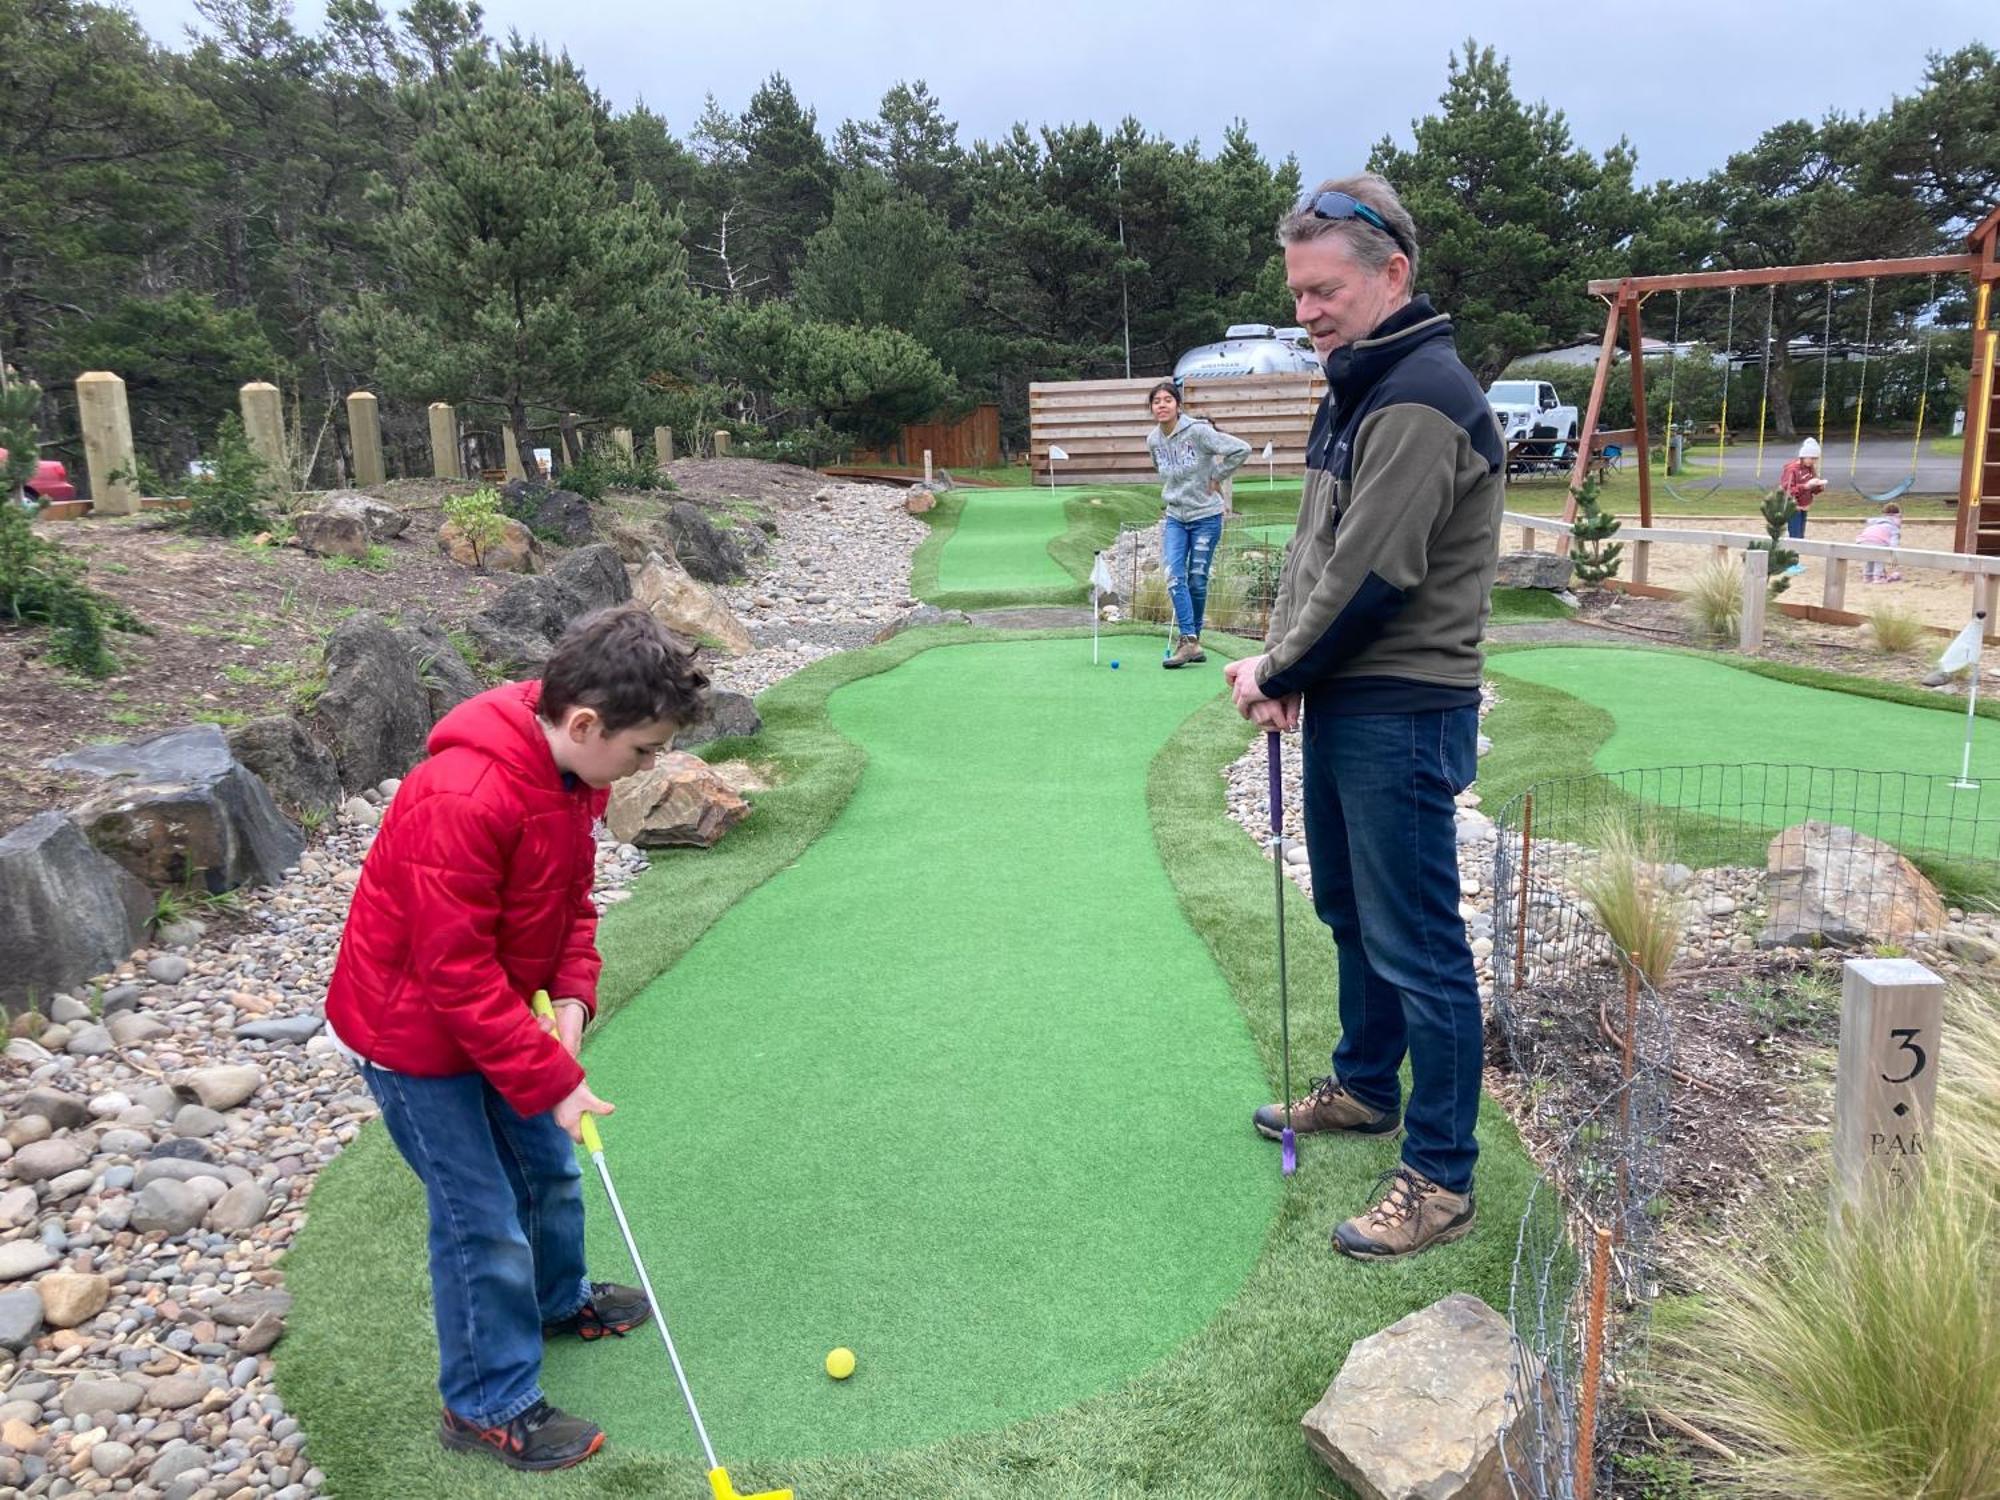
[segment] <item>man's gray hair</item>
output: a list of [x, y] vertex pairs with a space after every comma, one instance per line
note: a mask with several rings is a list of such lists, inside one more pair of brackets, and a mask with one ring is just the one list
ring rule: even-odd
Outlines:
[[[1366, 173], [1323, 181], [1298, 206], [1281, 217], [1276, 229], [1280, 246], [1327, 237], [1341, 238], [1350, 257], [1373, 273], [1385, 269], [1391, 254], [1401, 251], [1410, 263], [1409, 285], [1413, 290], [1418, 269], [1417, 227], [1392, 186], [1376, 173]], [[1326, 219], [1315, 216], [1311, 205], [1320, 195], [1330, 192], [1344, 193], [1377, 212], [1394, 232], [1387, 234], [1362, 218]]]

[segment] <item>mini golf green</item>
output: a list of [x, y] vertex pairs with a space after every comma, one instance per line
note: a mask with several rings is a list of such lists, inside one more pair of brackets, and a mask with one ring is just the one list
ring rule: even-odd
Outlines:
[[1066, 530], [1065, 503], [1075, 492], [1039, 488], [966, 490], [956, 530], [944, 547], [939, 564], [938, 589], [945, 593], [1028, 593], [1077, 584], [1050, 553], [1048, 544]]
[[[1695, 655], [1587, 647], [1544, 647], [1495, 653], [1487, 664], [1504, 698], [1509, 677], [1562, 692], [1609, 713], [1614, 727], [1593, 755], [1592, 768], [1610, 773], [1662, 767], [1709, 766], [1716, 774], [1701, 778], [1647, 778], [1630, 783], [1645, 796], [1741, 799], [1751, 820], [1775, 829], [1815, 811], [1893, 839], [1988, 858], [2000, 857], [2000, 820], [1973, 824], [1982, 793], [1941, 791], [1934, 778], [1955, 776], [1960, 768], [1965, 724], [1963, 713], [1912, 706], [1783, 682]], [[1973, 776], [1993, 784], [2000, 775], [2000, 727], [1982, 719], [1974, 730]], [[1893, 773], [1888, 778], [1768, 776], [1747, 767], [1751, 764]], [[1975, 826], [1982, 848], [1964, 847]]]

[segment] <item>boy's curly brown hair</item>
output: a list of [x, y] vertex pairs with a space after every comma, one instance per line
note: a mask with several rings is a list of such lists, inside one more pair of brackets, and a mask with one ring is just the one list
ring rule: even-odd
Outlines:
[[696, 664], [692, 649], [640, 604], [622, 604], [586, 615], [571, 624], [544, 665], [538, 712], [547, 721], [556, 724], [573, 705], [595, 709], [607, 734], [652, 720], [684, 725], [698, 717], [708, 678]]

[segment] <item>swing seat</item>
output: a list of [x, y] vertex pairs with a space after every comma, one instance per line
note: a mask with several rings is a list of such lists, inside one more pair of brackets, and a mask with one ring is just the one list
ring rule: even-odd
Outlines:
[[1900, 498], [1914, 486], [1917, 476], [1913, 473], [1881, 493], [1871, 492], [1862, 488], [1858, 483], [1850, 480], [1850, 487], [1859, 495], [1877, 504], [1883, 504]]

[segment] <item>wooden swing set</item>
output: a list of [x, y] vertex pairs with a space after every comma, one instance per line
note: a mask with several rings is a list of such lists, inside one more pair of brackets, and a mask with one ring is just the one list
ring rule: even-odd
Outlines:
[[[1963, 254], [1618, 278], [1590, 282], [1588, 292], [1606, 302], [1609, 309], [1589, 400], [1577, 442], [1564, 521], [1575, 520], [1575, 493], [1587, 474], [1605, 393], [1622, 329], [1629, 347], [1641, 527], [1652, 526], [1652, 483], [1640, 310], [1652, 296], [1672, 291], [1676, 298], [1676, 344], [1681, 294], [1691, 290], [1726, 289], [1730, 295], [1730, 334], [1733, 338], [1735, 296], [1744, 287], [1769, 287], [1763, 371], [1764, 400], [1759, 415], [1759, 473], [1768, 407], [1769, 370], [1776, 287], [1823, 280], [1829, 285], [1826, 326], [1830, 334], [1833, 283], [1845, 281], [1868, 282], [1870, 336], [1875, 281], [1887, 277], [1929, 275], [1934, 296], [1939, 276], [1965, 275], [1970, 280], [1974, 311], [1971, 363], [1954, 551], [2000, 556], [2000, 388], [1996, 388], [1996, 363], [2000, 363], [2000, 331], [1992, 328], [1994, 286], [2000, 279], [2000, 206], [1973, 229]], [[1910, 475], [1879, 495], [1865, 490], [1853, 479], [1861, 413], [1858, 405], [1849, 478], [1856, 492], [1879, 502], [1899, 497], [1914, 484], [1928, 402], [1921, 394]], [[1718, 462], [1727, 439], [1728, 382], [1726, 337], [1723, 407], [1716, 435]], [[1826, 379], [1832, 351], [1822, 354], [1820, 420], [1822, 447], [1826, 420]], [[1669, 362], [1669, 443], [1671, 435], [1675, 348]], [[1927, 382], [1931, 334], [1923, 339]], [[1868, 354], [1865, 334], [1861, 377], [1865, 386]], [[1718, 486], [1691, 495], [1667, 486], [1679, 498], [1693, 498]]]

